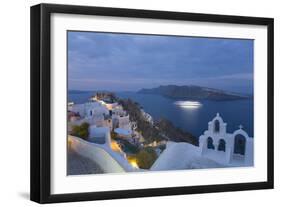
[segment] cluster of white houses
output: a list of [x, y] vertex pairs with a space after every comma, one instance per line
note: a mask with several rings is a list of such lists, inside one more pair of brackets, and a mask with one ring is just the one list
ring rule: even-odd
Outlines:
[[[126, 138], [126, 140], [136, 145], [141, 145], [144, 141], [143, 137], [137, 130], [137, 125], [135, 121], [130, 121], [130, 117], [127, 111], [123, 109], [122, 105], [117, 102], [113, 102], [108, 100], [97, 99], [96, 97], [92, 97], [88, 102], [80, 104], [75, 104], [72, 102], [68, 103], [68, 131], [71, 132], [73, 126], [80, 125], [85, 122], [90, 125], [89, 130], [89, 139], [95, 142], [93, 135], [95, 134], [95, 131], [99, 131], [104, 128], [111, 132], [115, 132], [119, 138]], [[142, 114], [144, 119], [153, 124], [153, 119], [149, 114], [142, 110]]]
[[92, 102], [88, 102], [81, 104], [75, 104], [71, 103], [68, 105], [69, 117], [68, 117], [71, 125], [78, 125], [81, 123], [86, 122], [97, 127], [108, 127], [112, 130], [114, 128], [115, 128], [120, 125], [120, 127], [128, 129], [130, 129], [129, 115], [123, 110], [121, 106], [116, 103], [110, 103], [110, 104], [99, 102], [101, 101], [90, 101]]
[[85, 122], [89, 123], [91, 129], [95, 131], [95, 128], [106, 127], [111, 131], [115, 132], [120, 136], [139, 138], [135, 132], [136, 126], [136, 122], [131, 122], [129, 118], [129, 114], [125, 111], [121, 105], [116, 102], [107, 102], [93, 98], [91, 101], [81, 104], [68, 103], [68, 111], [69, 129], [70, 131], [73, 125], [79, 125]]

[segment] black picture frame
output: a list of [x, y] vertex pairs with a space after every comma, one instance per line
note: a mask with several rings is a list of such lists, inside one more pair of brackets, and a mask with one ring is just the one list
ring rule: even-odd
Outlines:
[[[274, 155], [273, 136], [274, 128], [273, 124], [274, 118], [273, 98], [274, 94], [273, 54], [274, 50], [274, 19], [268, 18], [220, 15], [161, 11], [143, 10], [112, 8], [81, 6], [46, 4], [40, 4], [31, 7], [31, 34], [30, 38], [31, 46], [31, 142], [30, 161], [31, 159], [30, 189], [30, 199], [35, 202], [44, 203], [80, 201], [110, 199], [156, 196], [202, 193], [264, 189], [270, 189], [274, 187]], [[267, 123], [268, 130], [267, 135], [267, 181], [263, 182], [255, 182], [232, 184], [206, 185], [200, 186], [174, 187], [164, 188], [144, 189], [100, 192], [92, 192], [68, 194], [51, 194], [50, 174], [51, 166], [50, 155], [51, 145], [50, 141], [51, 119], [51, 93], [50, 46], [50, 31], [51, 33], [50, 16], [53, 13], [59, 13], [123, 17], [144, 18], [187, 21], [202, 22], [209, 22], [255, 25], [262, 25], [267, 26], [268, 39], [267, 56], [268, 61], [267, 68], [268, 79], [267, 90], [268, 94], [267, 101], [268, 106], [267, 111], [268, 112]]]

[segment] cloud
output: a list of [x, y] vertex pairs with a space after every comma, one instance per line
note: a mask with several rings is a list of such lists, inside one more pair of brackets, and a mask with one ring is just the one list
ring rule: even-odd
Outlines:
[[[68, 55], [69, 83], [79, 89], [86, 87], [88, 82], [88, 88], [101, 87], [111, 87], [110, 84], [116, 88], [127, 90], [133, 89], [147, 85], [163, 83], [183, 84], [186, 82], [197, 82], [201, 84], [207, 84], [216, 80], [221, 83], [228, 81], [225, 85], [237, 85], [238, 79], [242, 85], [247, 81], [251, 82], [253, 71], [253, 40], [248, 40], [205, 38], [177, 37], [171, 36], [139, 35], [86, 32], [68, 32]], [[122, 82], [126, 80], [126, 84]]]

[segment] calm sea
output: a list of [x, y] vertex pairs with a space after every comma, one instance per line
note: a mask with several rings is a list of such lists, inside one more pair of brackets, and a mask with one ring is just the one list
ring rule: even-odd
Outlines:
[[[143, 107], [145, 111], [152, 115], [153, 118], [156, 119], [163, 117], [171, 121], [176, 126], [198, 137], [208, 128], [208, 122], [212, 120], [218, 112], [227, 124], [227, 132], [232, 132], [237, 129], [238, 129], [240, 124], [242, 125], [244, 130], [252, 137], [253, 135], [253, 99], [245, 100], [223, 101], [208, 101], [206, 100], [200, 101], [202, 107], [196, 108], [183, 108], [175, 104], [175, 100], [164, 97], [159, 95], [143, 94], [136, 93], [132, 92], [118, 92], [116, 96], [123, 98], [130, 98], [139, 103]], [[83, 103], [87, 101], [89, 97], [94, 93], [90, 92], [84, 92], [82, 93], [69, 93], [68, 96], [69, 101], [73, 101], [76, 103]]]

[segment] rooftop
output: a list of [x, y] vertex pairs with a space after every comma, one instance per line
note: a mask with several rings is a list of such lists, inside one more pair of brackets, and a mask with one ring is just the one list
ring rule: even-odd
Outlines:
[[122, 128], [117, 128], [113, 130], [115, 131], [113, 132], [117, 132], [115, 133], [126, 136], [128, 136], [133, 132], [131, 130], [127, 130]]

